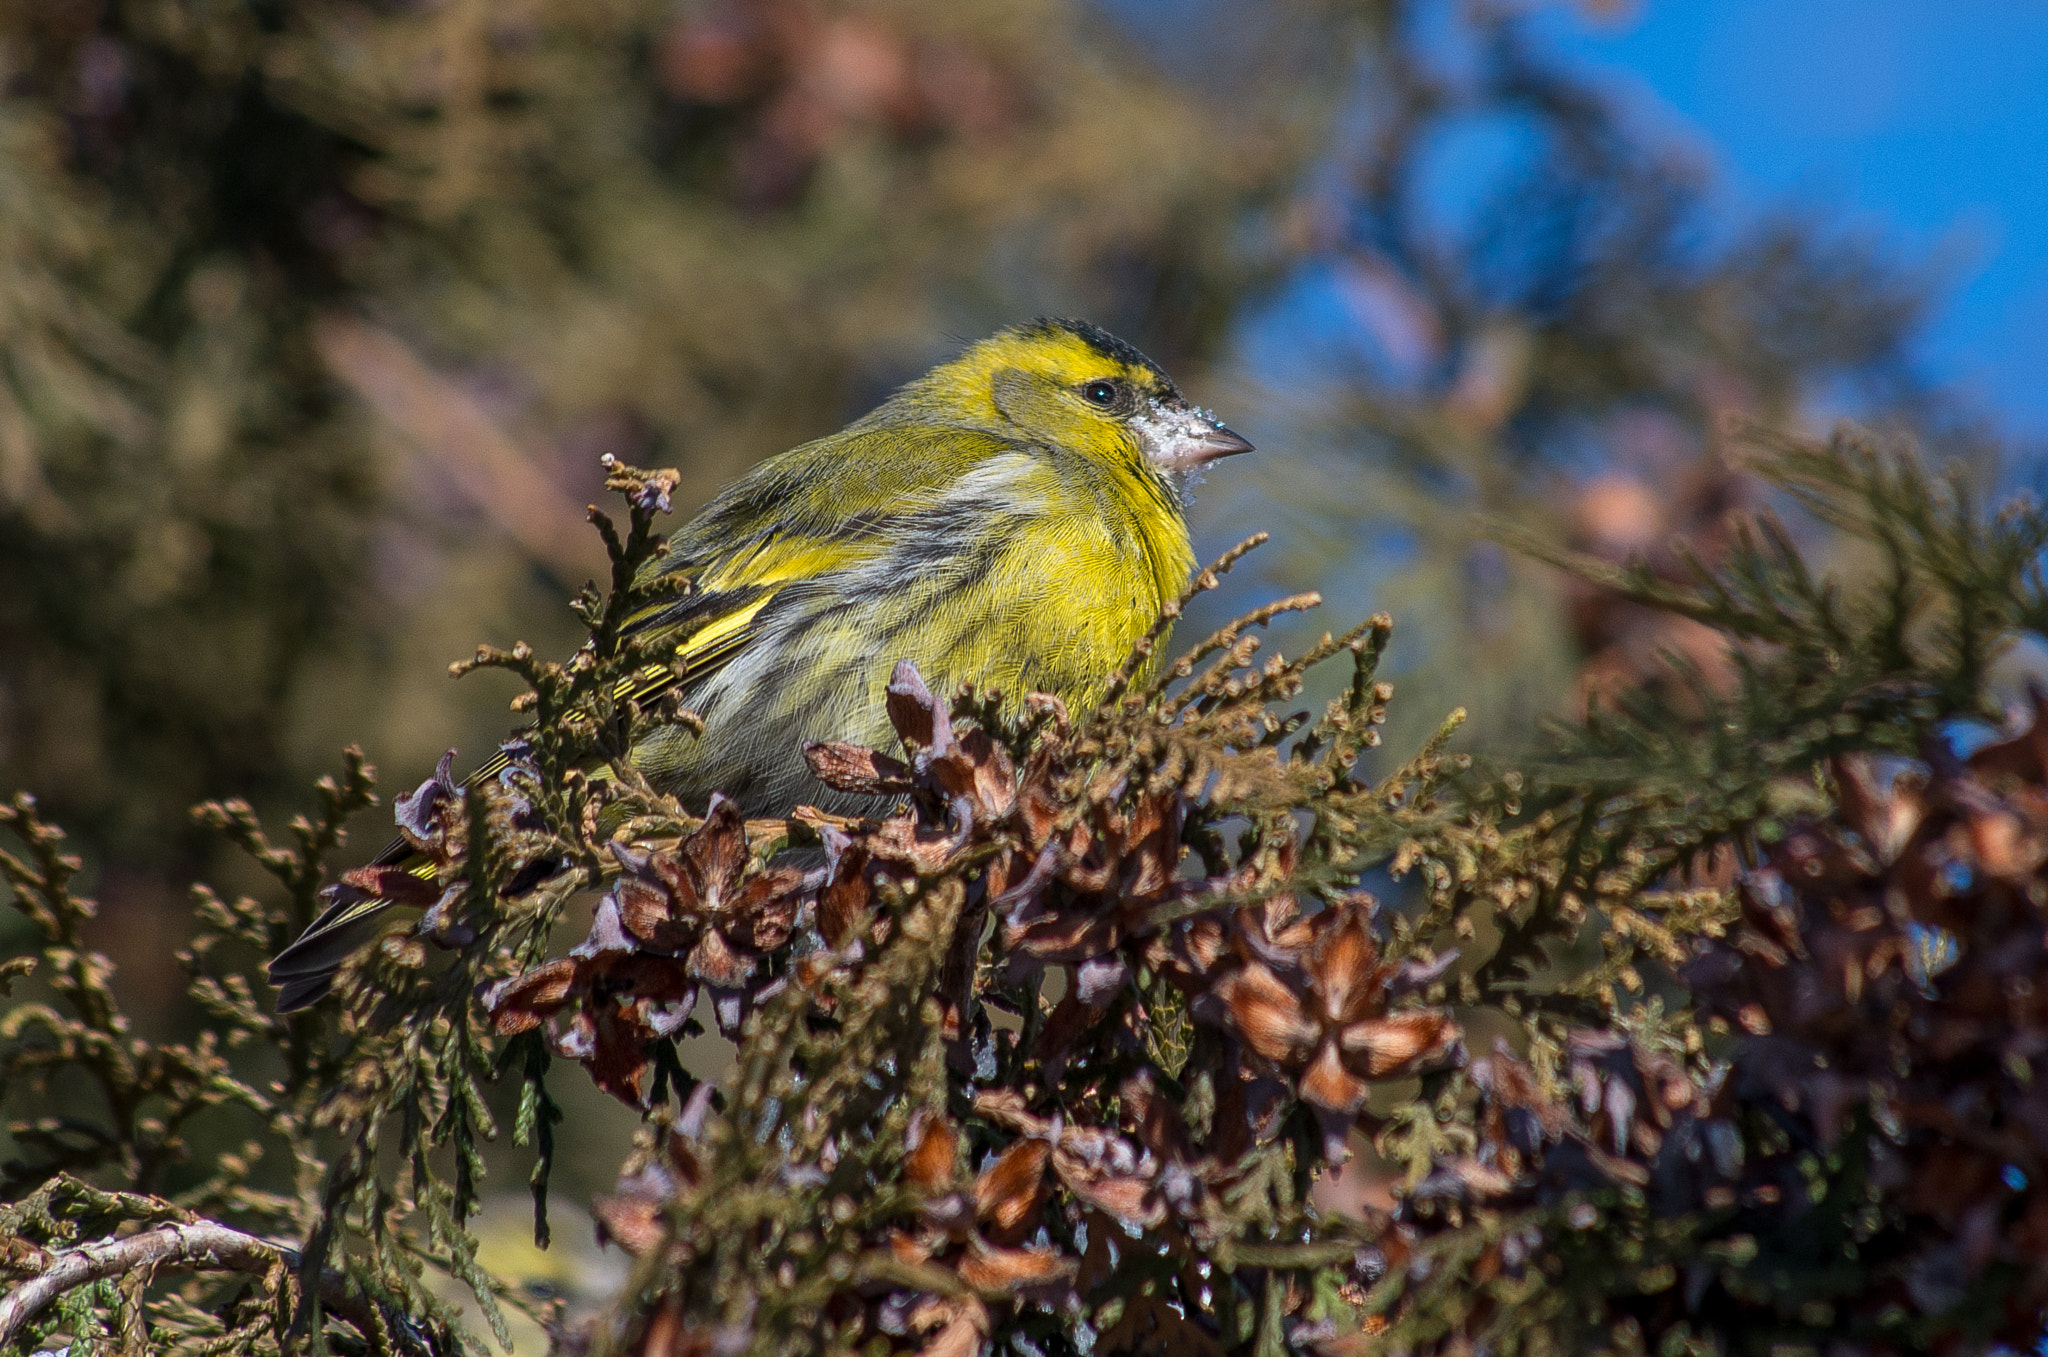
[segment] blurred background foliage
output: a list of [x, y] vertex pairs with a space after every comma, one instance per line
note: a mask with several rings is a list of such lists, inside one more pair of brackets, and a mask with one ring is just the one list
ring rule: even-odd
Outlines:
[[[1082, 312], [1140, 336], [1180, 367], [1216, 351], [1235, 312], [1285, 267], [1283, 235], [1260, 222], [1287, 206], [1344, 63], [1332, 50], [1294, 86], [1234, 65], [1225, 89], [1202, 89], [1158, 68], [1110, 15], [1058, 0], [860, 5], [605, 3], [226, 4], [187, 0], [26, 0], [0, 8], [0, 597], [0, 765], [124, 864], [179, 873], [185, 804], [227, 790], [274, 799], [357, 737], [393, 772], [499, 732], [506, 718], [440, 674], [478, 638], [566, 638], [565, 590], [599, 562], [581, 515], [604, 451], [686, 466], [685, 511], [758, 457], [835, 426], [954, 342], [1033, 312]], [[1348, 47], [1362, 39], [1358, 15], [1313, 16]]]
[[1474, 535], [1478, 513], [1607, 555], [1660, 554], [1674, 531], [1712, 546], [1760, 494], [1724, 457], [1736, 421], [1795, 427], [1823, 408], [1918, 432], [1937, 453], [1995, 459], [1991, 437], [1912, 369], [1908, 347], [1934, 300], [1927, 279], [1876, 244], [1809, 215], [1728, 228], [1710, 220], [1708, 166], [1639, 126], [1529, 36], [1527, 2], [1441, 0], [0, 0], [0, 786], [32, 788], [99, 866], [109, 949], [134, 981], [179, 989], [164, 937], [184, 928], [184, 882], [224, 867], [185, 809], [207, 795], [287, 808], [352, 739], [403, 786], [448, 747], [489, 748], [508, 723], [503, 690], [446, 681], [445, 666], [483, 640], [561, 649], [575, 634], [562, 600], [600, 561], [581, 516], [604, 453], [683, 469], [682, 513], [756, 458], [835, 427], [962, 340], [1036, 313], [1085, 315], [1138, 342], [1262, 447], [1218, 473], [1194, 511], [1205, 548], [1266, 527], [1281, 543], [1218, 607], [1235, 613], [1260, 586], [1324, 588], [1343, 618], [1393, 611], [1410, 720], [1468, 705], [1482, 747], [1649, 671], [1660, 646], [1718, 661], [1683, 625], [1584, 593]]

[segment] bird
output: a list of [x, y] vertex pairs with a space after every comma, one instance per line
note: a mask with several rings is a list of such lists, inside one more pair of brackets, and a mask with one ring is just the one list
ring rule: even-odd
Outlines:
[[[897, 663], [909, 660], [934, 692], [1045, 693], [1087, 711], [1195, 570], [1186, 512], [1192, 484], [1212, 461], [1254, 450], [1245, 438], [1187, 400], [1165, 370], [1132, 345], [1086, 320], [1044, 318], [1000, 330], [906, 384], [846, 428], [765, 459], [713, 497], [647, 568], [653, 576], [686, 576], [690, 590], [635, 621], [635, 627], [673, 642], [678, 663], [664, 667], [703, 726], [663, 725], [633, 748], [630, 759], [657, 789], [701, 805], [716, 791], [749, 816], [783, 815], [800, 802], [857, 814], [861, 805], [816, 783], [802, 752], [814, 740], [887, 747], [893, 738], [883, 695]], [[369, 940], [388, 901], [346, 891], [268, 966], [284, 1013], [318, 1002], [348, 955]], [[395, 843], [376, 864], [406, 863], [410, 849]]]

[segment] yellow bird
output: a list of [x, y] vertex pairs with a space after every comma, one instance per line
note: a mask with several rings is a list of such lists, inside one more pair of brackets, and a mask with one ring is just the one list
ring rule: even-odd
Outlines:
[[[846, 429], [767, 459], [724, 490], [673, 538], [653, 572], [689, 576], [694, 591], [639, 623], [674, 635], [689, 706], [705, 719], [701, 737], [678, 725], [654, 732], [631, 755], [655, 786], [695, 804], [721, 791], [749, 815], [780, 815], [802, 801], [832, 807], [840, 800], [811, 778], [801, 750], [808, 740], [843, 740], [884, 748], [892, 741], [882, 694], [898, 661], [910, 660], [937, 694], [971, 683], [1012, 697], [1046, 691], [1080, 712], [1100, 701], [1111, 677], [1195, 567], [1184, 511], [1189, 473], [1252, 445], [1185, 400], [1166, 372], [1131, 345], [1086, 322], [1054, 318], [1005, 329], [911, 382]], [[318, 1001], [388, 901], [339, 900], [269, 966], [284, 1012]], [[404, 861], [402, 846], [379, 861]]]

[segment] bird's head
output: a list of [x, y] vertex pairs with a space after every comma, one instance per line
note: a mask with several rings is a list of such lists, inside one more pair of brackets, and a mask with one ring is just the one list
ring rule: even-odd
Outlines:
[[1085, 321], [1043, 319], [1000, 331], [927, 376], [920, 396], [945, 402], [1053, 448], [1116, 462], [1137, 457], [1160, 473], [1186, 473], [1217, 459], [1252, 450], [1252, 445], [1207, 412], [1192, 407], [1161, 368], [1132, 345]]

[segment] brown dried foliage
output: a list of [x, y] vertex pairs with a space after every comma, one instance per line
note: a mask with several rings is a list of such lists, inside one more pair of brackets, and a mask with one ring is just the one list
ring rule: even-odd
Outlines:
[[[1224, 656], [1162, 720], [1159, 688], [1078, 724], [1053, 700], [1033, 698], [1027, 728], [1007, 728], [970, 695], [948, 710], [904, 664], [887, 691], [904, 756], [832, 743], [806, 750], [827, 787], [901, 798], [892, 814], [853, 822], [802, 809], [766, 842], [809, 837], [823, 850], [821, 867], [778, 866], [750, 848], [746, 827], [723, 800], [671, 848], [611, 846], [622, 868], [581, 946], [496, 984], [485, 998], [500, 1036], [546, 1028], [553, 1053], [582, 1061], [602, 1087], [647, 1110], [658, 1044], [682, 1031], [701, 991], [743, 1051], [791, 1004], [806, 1028], [857, 1029], [851, 994], [881, 959], [921, 950], [930, 983], [931, 1053], [953, 1072], [953, 1090], [910, 1107], [897, 1146], [858, 1164], [827, 1136], [815, 1161], [776, 1169], [829, 1195], [827, 1221], [893, 1180], [902, 1196], [896, 1212], [858, 1212], [857, 1229], [826, 1230], [764, 1273], [785, 1285], [835, 1254], [846, 1277], [810, 1310], [810, 1324], [927, 1353], [974, 1349], [1007, 1322], [1120, 1307], [1136, 1271], [1170, 1268], [1196, 1313], [1146, 1312], [1146, 1342], [1211, 1344], [1225, 1323], [1250, 1331], [1265, 1289], [1276, 1307], [1286, 1294], [1253, 1279], [1225, 1302], [1196, 1269], [1247, 1244], [1286, 1252], [1309, 1221], [1302, 1198], [1321, 1142], [1308, 1108], [1341, 1127], [1360, 1111], [1368, 1081], [1403, 1077], [1454, 1051], [1458, 1029], [1444, 1009], [1419, 1002], [1402, 966], [1382, 961], [1372, 898], [1350, 888], [1323, 902], [1292, 818], [1270, 816], [1220, 871], [1191, 872], [1183, 836], [1189, 818], [1282, 804], [1303, 781], [1366, 793], [1318, 759], [1314, 743], [1283, 760], [1272, 734], [1302, 726], [1263, 719], [1265, 694], [1298, 691], [1300, 665], [1274, 660], [1248, 684], [1240, 669], [1254, 648], [1236, 623], [1172, 671], [1185, 679], [1205, 652]], [[662, 1131], [599, 1215], [609, 1236], [668, 1269], [642, 1273], [656, 1291], [689, 1296], [710, 1241], [660, 1232], [677, 1210], [719, 1214], [702, 1166], [718, 1143], [701, 1089], [685, 1118], [695, 1132]], [[1370, 737], [1386, 692], [1368, 674], [1386, 627], [1380, 620], [1318, 653], [1352, 649], [1366, 669], [1321, 724], [1322, 755], [1347, 762]], [[706, 1337], [705, 1315], [663, 1300], [639, 1340], [644, 1351], [684, 1351]], [[922, 934], [905, 924], [905, 907], [955, 887], [951, 933]], [[1196, 1131], [1178, 1109], [1191, 1093], [1208, 1104]], [[771, 1257], [783, 1224], [752, 1244]], [[966, 1146], [981, 1147], [978, 1174], [960, 1162]], [[846, 1115], [812, 1103], [807, 1116]], [[1327, 868], [1327, 844], [1307, 854]]]
[[[552, 1059], [570, 1060], [647, 1119], [638, 1148], [595, 1216], [635, 1269], [611, 1313], [556, 1335], [565, 1351], [1023, 1353], [1739, 1352], [1779, 1344], [1870, 1354], [2033, 1347], [2048, 1294], [2042, 1071], [2048, 921], [2048, 697], [2007, 720], [1985, 678], [2010, 636], [2048, 633], [2040, 573], [2048, 516], [2022, 506], [1986, 520], [1914, 463], [1846, 441], [1758, 467], [1890, 556], [1891, 577], [1859, 592], [1816, 579], [1776, 524], [1735, 533], [1722, 564], [1588, 573], [1727, 636], [1728, 671], [1634, 694], [1551, 736], [1530, 774], [1472, 772], [1433, 741], [1401, 765], [1362, 765], [1392, 692], [1374, 673], [1387, 621], [1260, 660], [1258, 627], [1315, 599], [1283, 599], [1155, 666], [1149, 639], [1094, 713], [970, 692], [945, 703], [902, 666], [885, 696], [901, 749], [810, 748], [822, 784], [875, 797], [875, 815], [745, 822], [721, 799], [697, 817], [640, 782], [625, 755], [650, 722], [683, 718], [617, 700], [618, 680], [650, 663], [626, 625], [665, 481], [618, 469], [635, 520], [614, 548], [614, 593], [579, 599], [594, 641], [564, 666], [516, 649], [483, 657], [528, 679], [538, 722], [498, 777], [461, 790], [442, 774], [399, 802], [402, 830], [443, 868], [438, 889], [350, 873], [341, 890], [407, 890], [427, 914], [350, 965], [334, 1089], [309, 1116], [341, 1139], [299, 1260], [304, 1308], [344, 1281], [410, 1306], [391, 1265], [312, 1270], [345, 1257], [403, 1258], [423, 1217], [445, 1267], [491, 1289], [461, 1241], [489, 1122], [479, 1084], [516, 1069], [545, 1197]], [[734, 1070], [712, 1087], [676, 1058], [702, 1003], [736, 1044]], [[1349, 653], [1354, 673], [1317, 719], [1290, 711], [1319, 661]], [[47, 1277], [66, 1238], [43, 1210], [35, 1243], [0, 1266]], [[581, 889], [599, 895], [586, 938], [555, 956], [550, 927]], [[2003, 721], [2004, 736], [1962, 757], [1957, 720]], [[302, 914], [318, 879], [278, 859]], [[441, 1333], [395, 1329], [369, 1345], [438, 1344]], [[380, 1136], [406, 1152], [395, 1181], [376, 1164]], [[431, 1151], [445, 1141], [458, 1174], [443, 1182]]]

